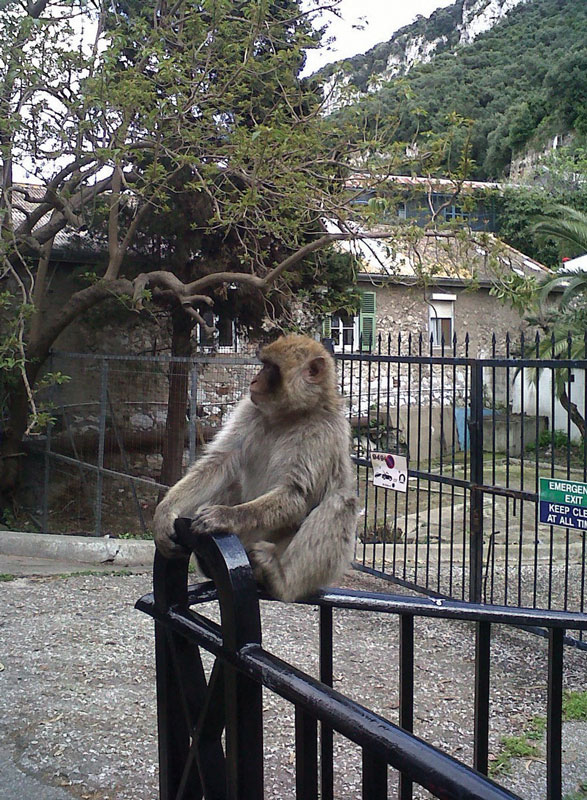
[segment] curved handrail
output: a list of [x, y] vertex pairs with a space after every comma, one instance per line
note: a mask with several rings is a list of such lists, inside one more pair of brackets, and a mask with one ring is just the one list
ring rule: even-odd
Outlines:
[[186, 550], [186, 558], [167, 559], [157, 551], [155, 556], [153, 577], [155, 606], [162, 611], [177, 606], [184, 608], [188, 606], [187, 580], [188, 576], [189, 553], [193, 552], [216, 587], [221, 613], [224, 645], [235, 651], [248, 644], [261, 645], [261, 627], [257, 587], [247, 555], [238, 537], [233, 534], [219, 531], [211, 534], [199, 535], [191, 532], [191, 519], [180, 518], [174, 521], [177, 540]]

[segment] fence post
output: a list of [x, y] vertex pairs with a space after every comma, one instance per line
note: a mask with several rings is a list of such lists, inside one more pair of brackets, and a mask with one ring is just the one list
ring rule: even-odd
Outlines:
[[472, 362], [471, 377], [470, 417], [468, 421], [470, 449], [470, 547], [469, 602], [480, 603], [482, 599], [483, 541], [483, 492], [479, 487], [484, 483], [483, 466], [483, 365], [481, 360], [477, 359]]
[[[189, 520], [179, 519], [174, 523], [179, 542], [195, 552], [207, 573], [212, 577], [217, 589], [222, 625], [224, 648], [235, 653], [246, 647], [261, 647], [261, 625], [257, 589], [246, 553], [236, 536], [221, 533], [201, 536], [192, 533]], [[263, 800], [263, 727], [262, 686], [227, 662], [223, 670], [226, 717], [226, 771], [227, 797], [231, 800]]]
[[42, 511], [41, 528], [43, 533], [48, 533], [49, 495], [49, 490], [51, 466], [50, 462], [51, 452], [51, 434], [53, 425], [52, 421], [47, 423], [45, 450], [44, 457], [44, 474], [43, 497]]
[[194, 463], [196, 455], [197, 405], [197, 363], [192, 364], [190, 379], [190, 400], [189, 409], [190, 413], [189, 426], [189, 461], [190, 465]]
[[102, 536], [101, 522], [102, 520], [102, 491], [105, 441], [106, 419], [108, 395], [108, 369], [109, 365], [107, 359], [102, 358], [101, 377], [100, 407], [99, 426], [99, 442], [96, 485], [95, 520], [95, 536]]
[[[44, 458], [44, 471], [43, 494], [41, 524], [42, 533], [48, 533], [49, 499], [49, 490], [51, 471], [51, 441], [53, 422], [49, 420], [47, 424]], [[49, 356], [49, 372], [54, 372], [53, 359], [53, 351]], [[54, 394], [55, 386], [53, 385], [50, 390], [52, 401], [54, 398]]]

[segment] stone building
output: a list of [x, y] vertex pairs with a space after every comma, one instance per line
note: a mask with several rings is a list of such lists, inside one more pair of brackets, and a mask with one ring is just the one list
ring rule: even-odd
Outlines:
[[515, 283], [530, 279], [539, 282], [551, 273], [549, 269], [488, 233], [462, 235], [458, 232], [423, 232], [409, 239], [377, 240], [337, 244], [341, 248], [353, 250], [357, 259], [357, 283], [362, 296], [361, 309], [354, 315], [342, 313], [332, 315], [323, 325], [323, 335], [332, 339], [335, 351], [376, 350], [380, 336], [387, 350], [387, 337], [423, 337], [426, 351], [452, 350], [455, 337], [460, 346], [469, 338], [469, 356], [474, 357], [491, 355], [494, 335], [497, 352], [504, 352], [506, 334], [515, 342], [527, 325], [519, 312], [499, 296]]

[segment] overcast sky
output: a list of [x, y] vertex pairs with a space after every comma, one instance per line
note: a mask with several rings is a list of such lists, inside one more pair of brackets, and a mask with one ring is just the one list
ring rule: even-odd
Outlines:
[[[414, 21], [417, 15], [429, 16], [435, 9], [452, 4], [454, 0], [342, 0], [340, 7], [342, 19], [337, 19], [330, 14], [327, 19], [332, 20], [328, 33], [336, 37], [335, 43], [328, 49], [324, 48], [319, 51], [309, 51], [308, 62], [305, 72], [310, 73], [327, 63], [365, 52], [378, 43], [389, 40], [394, 32], [400, 28]], [[357, 30], [352, 26], [364, 24], [364, 30]]]

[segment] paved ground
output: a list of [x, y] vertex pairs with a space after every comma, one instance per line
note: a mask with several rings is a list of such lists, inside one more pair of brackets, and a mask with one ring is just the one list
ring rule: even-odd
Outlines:
[[62, 576], [83, 573], [103, 573], [103, 574], [124, 572], [135, 573], [151, 573], [151, 564], [121, 566], [116, 564], [104, 564], [89, 562], [79, 562], [65, 559], [37, 558], [29, 556], [9, 555], [0, 553], [0, 575], [19, 576]]
[[[0, 555], [0, 574], [17, 576], [15, 580], [0, 582], [0, 797], [5, 800], [155, 800], [157, 794], [152, 620], [134, 609], [135, 600], [150, 589], [150, 564], [136, 564], [122, 573], [119, 566]], [[474, 643], [471, 625], [421, 620], [416, 622], [416, 732], [469, 764], [471, 757]], [[389, 617], [340, 611], [335, 614], [335, 687], [394, 721], [397, 717], [397, 622]], [[493, 757], [501, 753], [500, 737], [525, 732], [532, 716], [545, 714], [546, 642], [519, 631], [497, 631], [493, 646], [491, 748]], [[317, 618], [313, 608], [263, 603], [264, 645], [313, 675], [317, 669]], [[286, 800], [294, 795], [293, 717], [286, 703], [268, 693], [266, 699], [266, 800]], [[565, 723], [565, 793], [576, 792], [587, 776], [587, 723]], [[539, 742], [539, 756], [513, 760], [510, 775], [499, 779], [527, 800], [545, 798], [543, 742]], [[336, 796], [341, 800], [360, 799], [360, 753], [336, 740]], [[587, 687], [587, 652], [565, 652], [565, 688], [579, 690]], [[390, 586], [358, 573], [350, 573], [347, 583], [358, 588], [388, 590]]]

